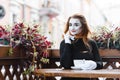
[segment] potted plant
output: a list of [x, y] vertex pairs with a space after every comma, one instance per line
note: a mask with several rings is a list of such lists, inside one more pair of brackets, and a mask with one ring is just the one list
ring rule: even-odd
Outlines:
[[101, 55], [104, 56], [108, 56], [109, 53], [109, 56], [120, 56], [119, 52], [120, 54], [120, 27], [111, 28], [109, 29], [108, 27], [104, 26], [102, 27], [95, 32], [93, 34], [92, 38], [96, 41]]
[[0, 57], [4, 57], [8, 56], [9, 48], [10, 48], [9, 43], [9, 32], [6, 28], [5, 30], [5, 26], [0, 26]]
[[48, 63], [49, 61], [49, 59], [47, 58], [49, 54], [48, 54], [47, 50], [51, 43], [46, 39], [48, 38], [40, 34], [39, 27], [41, 26], [37, 25], [27, 25], [23, 23], [17, 23], [13, 25], [11, 30], [9, 32], [9, 40], [8, 38], [10, 48], [9, 51], [10, 54], [13, 55], [15, 53], [20, 55], [16, 55], [19, 57], [23, 57], [26, 56], [27, 58], [27, 63], [30, 67], [27, 69], [26, 69], [24, 73], [26, 74], [32, 72], [34, 68], [35, 64], [35, 63], [39, 62], [44, 63]]
[[21, 48], [19, 49], [21, 49], [26, 53], [23, 55], [26, 55], [28, 59], [27, 63], [28, 63], [30, 67], [23, 73], [27, 74], [33, 71], [34, 69], [34, 67], [35, 63], [40, 62], [44, 63], [48, 63], [49, 61], [49, 59], [47, 59], [48, 55], [48, 54], [47, 50], [50, 45], [50, 42], [46, 39], [48, 38], [40, 34], [39, 27], [41, 26], [37, 25], [26, 25], [22, 23], [17, 23], [19, 24], [15, 24], [12, 29], [11, 35], [11, 39], [10, 41], [13, 49], [14, 48], [18, 46]]

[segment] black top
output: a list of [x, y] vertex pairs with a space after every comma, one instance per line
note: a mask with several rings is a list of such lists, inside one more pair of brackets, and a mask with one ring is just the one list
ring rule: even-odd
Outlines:
[[[63, 40], [60, 45], [60, 62], [61, 66], [65, 68], [66, 69], [70, 69], [72, 65], [73, 67], [74, 65], [73, 60], [78, 59], [92, 60], [96, 62], [97, 64], [97, 68], [95, 69], [101, 69], [103, 66], [102, 60], [99, 54], [98, 48], [95, 41], [91, 40], [89, 40], [89, 44], [91, 48], [91, 52], [90, 49], [86, 47], [82, 39], [80, 37], [80, 39], [72, 41], [72, 44], [65, 43], [65, 41]], [[62, 77], [61, 80], [92, 80], [89, 78], [72, 78]]]
[[73, 60], [75, 59], [79, 59], [92, 60], [96, 62], [97, 64], [97, 68], [95, 69], [101, 69], [103, 66], [102, 60], [99, 54], [98, 48], [95, 41], [93, 40], [89, 40], [89, 44], [91, 48], [91, 52], [90, 49], [87, 48], [84, 43], [82, 39], [80, 38], [81, 39], [73, 40], [75, 41], [71, 43], [73, 44], [64, 43], [66, 42], [63, 40], [60, 45], [60, 62], [61, 66], [65, 68], [66, 69], [70, 69], [71, 66], [74, 66]]

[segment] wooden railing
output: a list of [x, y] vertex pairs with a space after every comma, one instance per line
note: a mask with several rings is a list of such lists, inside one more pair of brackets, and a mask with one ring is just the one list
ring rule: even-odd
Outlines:
[[31, 75], [26, 75], [22, 73], [29, 67], [27, 66], [25, 66], [24, 63], [27, 59], [28, 58], [20, 57], [2, 57], [4, 58], [0, 58], [0, 80], [33, 80], [37, 79], [34, 75], [30, 74]]
[[[0, 58], [0, 80], [40, 80], [40, 78], [32, 74], [28, 75], [24, 75], [23, 73], [28, 67], [29, 66], [25, 66], [24, 63], [25, 61], [26, 63], [27, 58], [23, 57], [3, 57], [5, 58]], [[119, 63], [120, 61], [120, 52], [116, 53], [118, 54], [114, 53], [113, 52], [112, 57], [110, 54], [106, 55], [103, 55], [100, 53], [104, 63], [104, 69], [109, 68], [116, 69], [120, 69]], [[49, 64], [42, 64], [38, 63], [37, 66], [40, 65], [41, 65], [41, 68], [60, 68], [59, 62], [60, 60], [59, 55], [60, 57], [59, 50], [57, 49], [50, 49], [48, 50], [49, 52], [50, 60]], [[46, 80], [57, 80], [53, 77], [49, 78], [46, 78]], [[109, 79], [112, 80], [114, 79]], [[114, 54], [116, 55], [113, 55]]]

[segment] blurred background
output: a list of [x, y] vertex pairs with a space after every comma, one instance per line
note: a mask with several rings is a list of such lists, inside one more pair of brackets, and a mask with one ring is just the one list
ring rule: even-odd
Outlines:
[[87, 19], [87, 21], [90, 27], [91, 31], [94, 31], [94, 29], [103, 26], [109, 26], [109, 28], [120, 25], [120, 20], [119, 16], [120, 14], [120, 1], [118, 0], [0, 0], [0, 25], [11, 25], [15, 23], [24, 22], [29, 24], [33, 23], [38, 24], [40, 24], [40, 30], [43, 35], [47, 36], [48, 40], [49, 40], [54, 44], [50, 47], [53, 48], [59, 48], [59, 45], [62, 39], [62, 35], [63, 31], [67, 18], [73, 14], [78, 13], [83, 14]]

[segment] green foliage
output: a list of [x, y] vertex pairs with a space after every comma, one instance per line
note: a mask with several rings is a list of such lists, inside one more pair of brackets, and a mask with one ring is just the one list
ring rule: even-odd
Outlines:
[[120, 51], [120, 27], [116, 27], [113, 29], [108, 28], [105, 26], [102, 27], [94, 32], [93, 31], [93, 35], [92, 38], [97, 42], [98, 48], [103, 48], [106, 49], [104, 48], [115, 49], [119, 49]]

